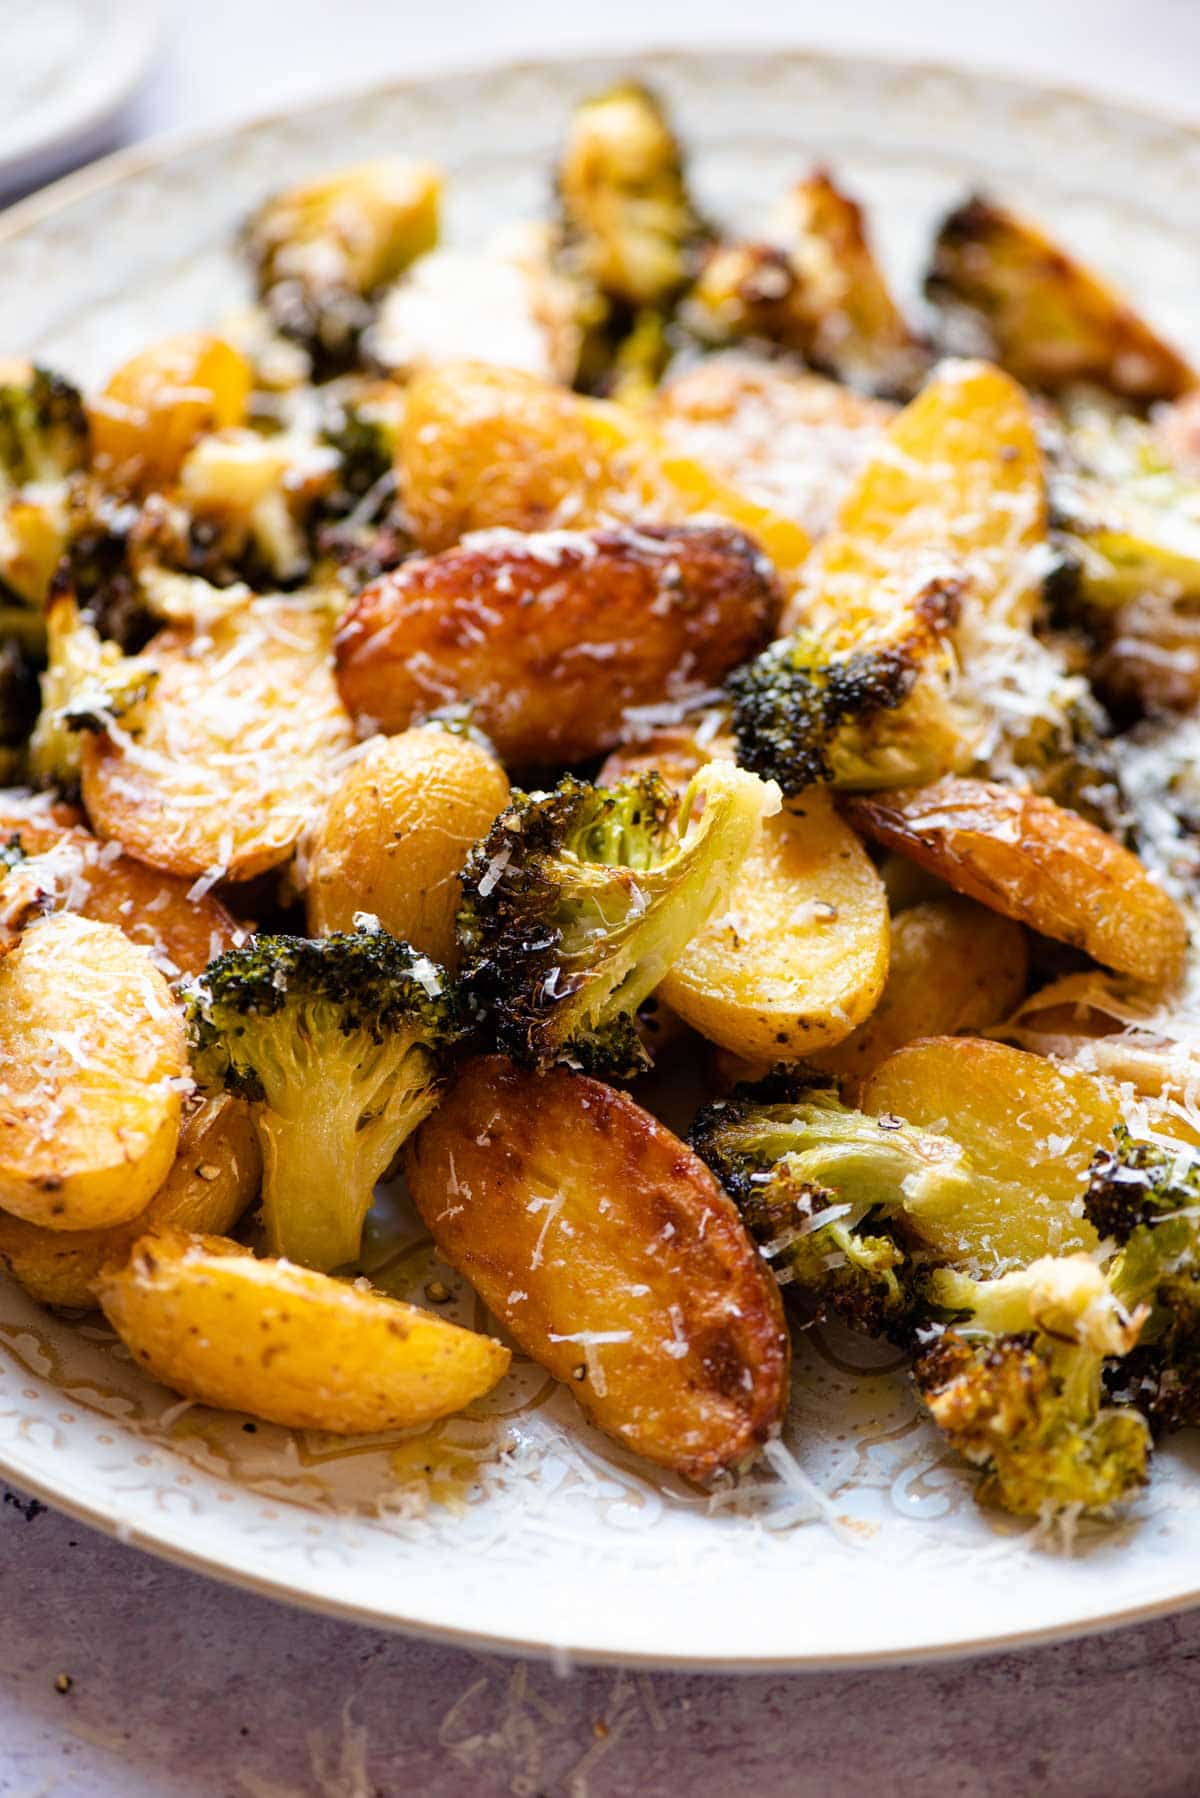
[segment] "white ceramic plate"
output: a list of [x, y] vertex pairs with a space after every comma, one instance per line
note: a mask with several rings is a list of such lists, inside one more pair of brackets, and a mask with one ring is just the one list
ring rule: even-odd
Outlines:
[[[682, 1667], [783, 1668], [868, 1663], [994, 1648], [1136, 1619], [1200, 1601], [1200, 1468], [1186, 1443], [1161, 1455], [1152, 1486], [1121, 1526], [1083, 1530], [1072, 1555], [1056, 1553], [974, 1507], [969, 1482], [917, 1417], [901, 1371], [870, 1346], [815, 1331], [800, 1340], [788, 1440], [819, 1496], [762, 1476], [739, 1509], [722, 1509], [622, 1456], [581, 1424], [568, 1395], [521, 1361], [490, 1401], [421, 1441], [336, 1442], [179, 1406], [137, 1373], [103, 1328], [55, 1319], [0, 1285], [0, 1474], [89, 1521], [169, 1557], [310, 1606], [463, 1643]], [[545, 203], [551, 154], [573, 100], [632, 68], [663, 88], [692, 147], [699, 191], [718, 216], [765, 204], [814, 157], [827, 158], [867, 200], [890, 260], [911, 275], [932, 216], [971, 181], [1017, 198], [1128, 284], [1160, 324], [1200, 350], [1200, 132], [1087, 99], [959, 72], [779, 52], [737, 56], [724, 51], [520, 66], [379, 90], [208, 139], [125, 154], [0, 219], [0, 344], [93, 380], [150, 337], [217, 317], [242, 290], [229, 248], [236, 221], [271, 186], [388, 148], [435, 156], [451, 169], [451, 234], [465, 241]], [[433, 1265], [417, 1231], [386, 1277], [396, 1292], [418, 1294]], [[460, 1316], [481, 1323], [470, 1295], [460, 1295]]]
[[159, 41], [159, 0], [6, 0], [3, 9], [5, 105], [0, 121], [0, 191], [10, 191], [61, 170], [71, 159], [106, 147], [100, 136], [140, 84]]

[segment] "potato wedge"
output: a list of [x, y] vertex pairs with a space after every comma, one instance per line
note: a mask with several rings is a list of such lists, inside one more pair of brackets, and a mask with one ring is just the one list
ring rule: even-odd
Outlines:
[[[209, 960], [233, 946], [240, 936], [239, 926], [223, 905], [210, 893], [191, 897], [188, 881], [153, 869], [101, 842], [85, 826], [82, 813], [75, 807], [17, 790], [0, 792], [0, 843], [16, 837], [26, 854], [36, 859], [54, 850], [57, 885], [46, 909], [66, 909], [122, 930], [130, 940], [148, 949], [155, 964], [168, 978], [200, 972]], [[5, 909], [4, 887], [0, 885], [0, 913]]]
[[820, 1067], [850, 1081], [854, 1089], [897, 1049], [917, 1038], [985, 1030], [1009, 1015], [1024, 995], [1028, 959], [1024, 933], [1017, 924], [965, 898], [948, 897], [918, 903], [891, 917], [889, 974], [880, 1001], [868, 1019], [838, 1046], [820, 1052], [813, 1058]]
[[925, 284], [927, 297], [944, 309], [967, 312], [983, 330], [998, 361], [1026, 385], [1054, 390], [1080, 383], [1099, 384], [1125, 397], [1143, 401], [1174, 398], [1196, 385], [1196, 375], [1187, 362], [1094, 273], [1080, 264], [1031, 221], [977, 194], [949, 214], [938, 231]]
[[592, 1423], [647, 1459], [697, 1479], [744, 1462], [779, 1423], [787, 1391], [788, 1347], [778, 1292], [743, 1230], [736, 1212], [697, 1157], [627, 1095], [560, 1068], [542, 1076], [523, 1073], [496, 1056], [468, 1064], [450, 1095], [407, 1146], [404, 1159], [411, 1193], [443, 1256], [468, 1279], [529, 1355], [570, 1386]]
[[421, 548], [433, 552], [449, 548], [470, 531], [498, 528], [535, 531], [647, 520], [662, 524], [703, 517], [727, 522], [753, 536], [781, 574], [795, 573], [809, 551], [808, 535], [792, 518], [745, 495], [691, 457], [662, 445], [650, 424], [620, 406], [582, 398], [533, 377], [479, 363], [457, 363], [431, 370], [413, 380], [400, 436], [398, 462], [406, 513]]
[[861, 842], [839, 817], [826, 790], [815, 789], [766, 822], [736, 877], [730, 899], [691, 942], [656, 990], [680, 1017], [708, 1039], [750, 1060], [792, 1061], [842, 1041], [872, 1013], [887, 978], [889, 941], [887, 904], [883, 885]]
[[141, 713], [137, 739], [118, 733], [88, 735], [83, 749], [82, 796], [92, 827], [138, 859], [171, 874], [247, 880], [287, 860], [325, 789], [333, 758], [352, 743], [354, 734], [335, 687], [328, 661], [328, 627], [324, 619], [300, 604], [261, 599], [213, 624], [208, 634], [173, 628], [158, 633], [145, 652], [160, 675]]
[[1116, 1089], [1083, 1073], [1058, 1067], [1043, 1058], [983, 1038], [938, 1037], [912, 1043], [887, 1058], [866, 1082], [859, 1103], [871, 1116], [897, 1116], [961, 1143], [973, 1173], [970, 1203], [964, 1203], [960, 1186], [943, 1215], [926, 1208], [912, 1214], [912, 1223], [924, 1240], [956, 1264], [991, 1273], [1009, 1265], [1024, 1265], [1039, 1256], [1096, 1247], [1096, 1233], [1083, 1214], [1082, 1199], [1090, 1157], [1108, 1138], [1121, 1113]]
[[1187, 926], [1178, 905], [1149, 876], [1139, 860], [1098, 828], [1045, 797], [987, 781], [945, 778], [924, 788], [844, 798], [843, 811], [867, 837], [909, 857], [960, 892], [1042, 934], [1079, 948], [1101, 963], [1157, 986], [1178, 975], [1187, 942]]
[[905, 622], [933, 576], [958, 575], [968, 578], [968, 599], [959, 628], [973, 616], [1018, 629], [1032, 622], [1040, 594], [1041, 575], [1031, 564], [1030, 552], [1045, 538], [1046, 506], [1042, 462], [1030, 400], [1013, 379], [988, 363], [944, 363], [920, 394], [888, 426], [813, 557], [783, 627], [816, 630], [836, 647], [853, 647], [887, 626]]
[[447, 702], [470, 701], [474, 718], [507, 763], [529, 766], [581, 761], [619, 742], [628, 710], [707, 689], [764, 645], [778, 614], [781, 596], [757, 546], [741, 533], [722, 527], [643, 527], [637, 529], [537, 534], [494, 533], [427, 560], [410, 562], [364, 589], [339, 626], [335, 643], [339, 690], [350, 713], [387, 731], [398, 731]]
[[257, 1134], [248, 1106], [226, 1094], [213, 1099], [195, 1099], [185, 1106], [176, 1158], [166, 1178], [145, 1208], [129, 1222], [105, 1228], [55, 1231], [0, 1211], [0, 1263], [38, 1303], [84, 1309], [96, 1306], [96, 1284], [103, 1268], [125, 1262], [138, 1239], [152, 1230], [172, 1228], [205, 1234], [227, 1234], [257, 1196], [262, 1166]]
[[242, 423], [254, 376], [247, 360], [230, 344], [213, 334], [198, 332], [168, 338], [136, 354], [112, 375], [103, 391], [89, 403], [93, 459], [104, 480], [114, 486], [144, 491], [173, 481], [187, 452], [202, 434]]
[[188, 1398], [222, 1409], [245, 1411], [287, 1427], [352, 1435], [423, 1425], [461, 1409], [493, 1386], [509, 1366], [510, 1352], [490, 1337], [470, 1332], [413, 1306], [283, 1261], [256, 1259], [248, 1250], [219, 1237], [164, 1231], [141, 1238], [125, 1265], [104, 1271], [97, 1292], [105, 1315], [138, 1362], [164, 1384]]
[[118, 929], [64, 912], [33, 922], [0, 966], [0, 1208], [55, 1230], [72, 1230], [122, 1223], [142, 1210], [166, 1177], [175, 1155], [188, 1060], [182, 1020], [164, 978]]
[[437, 727], [425, 727], [375, 741], [341, 778], [315, 831], [308, 855], [307, 908], [309, 930], [316, 935], [351, 929], [356, 912], [375, 914], [386, 929], [446, 967], [458, 962], [454, 920], [463, 896], [459, 876], [468, 849], [485, 834], [509, 800], [509, 782], [499, 763], [475, 742]]

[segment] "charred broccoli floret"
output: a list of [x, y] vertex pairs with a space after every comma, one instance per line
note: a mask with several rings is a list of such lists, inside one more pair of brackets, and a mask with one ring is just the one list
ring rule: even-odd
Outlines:
[[254, 1102], [264, 1159], [263, 1212], [271, 1251], [325, 1272], [355, 1261], [373, 1191], [402, 1144], [437, 1102], [442, 1067], [459, 1031], [454, 997], [442, 969], [367, 919], [352, 931], [315, 940], [266, 934], [217, 958], [188, 988], [188, 1014], [194, 1068], [203, 1088], [231, 1091]]
[[1039, 1259], [1023, 1269], [983, 1282], [944, 1268], [930, 1274], [928, 1300], [951, 1324], [935, 1326], [913, 1368], [917, 1387], [935, 1423], [957, 1451], [983, 1474], [978, 1498], [1020, 1516], [1048, 1518], [1065, 1513], [1105, 1510], [1130, 1495], [1145, 1479], [1151, 1439], [1148, 1427], [1137, 1411], [1104, 1403], [1104, 1372], [1110, 1358], [1128, 1356], [1137, 1340], [1144, 1313], [1127, 1309], [1091, 1256], [1080, 1254]]
[[0, 362], [0, 497], [24, 486], [57, 481], [81, 468], [88, 458], [89, 434], [86, 412], [79, 391], [62, 377], [38, 366], [22, 363]]
[[41, 677], [42, 704], [29, 744], [30, 773], [37, 784], [71, 790], [78, 785], [81, 761], [80, 732], [101, 732], [119, 720], [129, 729], [136, 722], [136, 708], [148, 697], [158, 676], [153, 662], [142, 656], [127, 656], [115, 642], [102, 638], [89, 617], [81, 614], [73, 596], [61, 593], [52, 603], [47, 616], [48, 665]]
[[1109, 1285], [1129, 1310], [1148, 1305], [1149, 1313], [1134, 1350], [1110, 1371], [1109, 1386], [1113, 1395], [1141, 1410], [1157, 1433], [1200, 1424], [1200, 1155], [1190, 1146], [1137, 1139], [1123, 1125], [1117, 1127], [1114, 1147], [1101, 1149], [1093, 1160], [1085, 1202], [1086, 1213], [1100, 1234], [1122, 1245], [1109, 1271]]
[[398, 159], [356, 165], [322, 181], [274, 196], [250, 220], [243, 236], [264, 304], [278, 332], [304, 345], [322, 370], [344, 366], [355, 357], [362, 333], [374, 317], [374, 297], [420, 255], [433, 248], [438, 236], [441, 177], [434, 166]]
[[875, 1118], [843, 1106], [831, 1081], [791, 1071], [704, 1108], [694, 1123], [690, 1141], [729, 1192], [778, 1278], [864, 1333], [905, 1338], [919, 1300], [928, 1260], [910, 1223], [932, 1191], [941, 1204], [957, 1183], [969, 1178], [957, 1144], [891, 1117]]
[[505, 1053], [525, 1066], [545, 1066], [561, 1059], [594, 1072], [631, 1075], [648, 1064], [635, 1024], [635, 1013], [724, 897], [764, 818], [779, 807], [777, 790], [729, 764], [713, 763], [700, 770], [680, 800], [655, 773], [633, 776], [608, 790], [568, 776], [553, 791], [519, 795], [469, 856], [462, 877], [465, 899], [457, 921], [467, 993]]

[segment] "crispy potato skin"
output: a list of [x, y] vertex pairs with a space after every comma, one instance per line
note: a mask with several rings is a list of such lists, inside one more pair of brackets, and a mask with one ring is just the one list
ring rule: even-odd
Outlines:
[[1148, 875], [1138, 859], [1101, 830], [1045, 797], [982, 780], [946, 778], [923, 788], [844, 798], [843, 812], [862, 833], [926, 867], [958, 891], [1044, 935], [1074, 945], [1107, 966], [1156, 985], [1170, 981], [1179, 971], [1187, 940], [1186, 924], [1177, 905]]
[[84, 917], [116, 926], [131, 940], [148, 949], [157, 967], [169, 976], [197, 973], [239, 939], [238, 924], [212, 894], [190, 899], [187, 880], [167, 875], [123, 854], [115, 857], [86, 827], [81, 811], [72, 806], [12, 790], [0, 792], [0, 843], [17, 836], [27, 855], [36, 856], [65, 842], [79, 849], [79, 864], [68, 899], [69, 908]]
[[172, 481], [186, 454], [202, 434], [242, 423], [253, 380], [250, 364], [233, 346], [213, 334], [198, 332], [168, 338], [143, 350], [121, 366], [89, 407], [93, 454], [97, 468], [111, 485], [143, 491]]
[[984, 1030], [1008, 1016], [1024, 995], [1028, 958], [1024, 934], [1019, 925], [965, 898], [950, 897], [920, 902], [891, 917], [888, 982], [870, 1017], [839, 1045], [813, 1056], [818, 1066], [851, 1081], [854, 1091], [893, 1051], [920, 1037]]
[[815, 789], [766, 822], [737, 876], [729, 901], [690, 943], [660, 985], [659, 994], [685, 1022], [715, 1043], [750, 1060], [788, 1061], [839, 1042], [867, 1019], [883, 991], [888, 968], [889, 936], [885, 888], [861, 842], [838, 815], [826, 790]]
[[188, 1066], [183, 1024], [166, 983], [146, 955], [114, 927], [60, 912], [30, 925], [13, 951], [0, 964], [0, 1208], [54, 1230], [69, 1230], [119, 1224], [141, 1211], [167, 1175], [175, 1155], [180, 1126], [180, 1084]]
[[871, 1116], [895, 1115], [962, 1143], [975, 1172], [969, 1205], [959, 1201], [940, 1219], [922, 1211], [919, 1234], [955, 1264], [975, 1261], [983, 1271], [998, 1271], [997, 1263], [1024, 1265], [1038, 1256], [1096, 1247], [1096, 1232], [1083, 1216], [1080, 1199], [1092, 1154], [1107, 1140], [1121, 1113], [1116, 1089], [1081, 1072], [1057, 1067], [1047, 1060], [986, 1038], [938, 1037], [913, 1042], [884, 1060], [865, 1084], [859, 1103]]
[[89, 735], [83, 746], [82, 793], [85, 808], [96, 834], [119, 841], [130, 856], [168, 873], [193, 878], [220, 867], [231, 881], [244, 881], [286, 862], [323, 792], [330, 760], [353, 742], [353, 730], [336, 690], [327, 658], [328, 629], [325, 621], [302, 605], [260, 600], [215, 625], [208, 636], [172, 627], [157, 634], [145, 651], [160, 675], [141, 712], [138, 737]]
[[941, 306], [964, 307], [977, 315], [991, 339], [998, 362], [1027, 385], [1053, 391], [1079, 383], [1095, 383], [1134, 400], [1172, 399], [1196, 386], [1196, 375], [1184, 359], [1099, 278], [1068, 255], [1033, 222], [976, 195], [946, 217], [936, 238], [926, 282], [927, 295]]
[[[645, 1458], [696, 1479], [741, 1463], [772, 1433], [779, 1421], [787, 1392], [788, 1346], [778, 1292], [741, 1227], [735, 1209], [693, 1153], [624, 1093], [559, 1068], [541, 1077], [521, 1072], [499, 1057], [486, 1057], [468, 1065], [447, 1099], [411, 1142], [405, 1155], [410, 1191], [443, 1256], [467, 1278], [527, 1352], [571, 1389], [593, 1424]], [[579, 1333], [614, 1332], [619, 1340], [583, 1345]]]
[[108, 1268], [99, 1279], [98, 1296], [106, 1316], [139, 1363], [167, 1386], [187, 1397], [221, 1409], [244, 1410], [283, 1426], [349, 1435], [418, 1426], [461, 1409], [491, 1388], [507, 1369], [511, 1353], [500, 1344], [404, 1303], [286, 1262], [257, 1259], [238, 1244], [216, 1237], [166, 1231], [142, 1237], [124, 1266]]
[[231, 1230], [257, 1195], [262, 1170], [257, 1134], [248, 1106], [226, 1094], [213, 1099], [195, 1099], [185, 1107], [176, 1158], [167, 1176], [144, 1210], [126, 1224], [90, 1230], [52, 1231], [0, 1211], [0, 1263], [38, 1303], [84, 1309], [96, 1306], [95, 1286], [104, 1267], [125, 1262], [138, 1239], [152, 1230], [170, 1228], [209, 1234], [224, 1234]]
[[782, 600], [762, 555], [747, 536], [725, 527], [649, 527], [523, 537], [508, 534], [467, 543], [429, 560], [408, 563], [365, 589], [340, 625], [335, 643], [339, 690], [350, 713], [392, 732], [448, 702], [466, 701], [505, 761], [519, 766], [578, 760], [608, 750], [620, 739], [626, 710], [712, 685], [764, 645]]
[[467, 851], [487, 830], [509, 800], [509, 782], [499, 763], [475, 742], [436, 727], [423, 727], [374, 742], [346, 772], [331, 797], [310, 847], [306, 898], [309, 929], [315, 935], [352, 929], [355, 912], [373, 913], [390, 933], [447, 967], [456, 964], [455, 917], [462, 899], [459, 876]]

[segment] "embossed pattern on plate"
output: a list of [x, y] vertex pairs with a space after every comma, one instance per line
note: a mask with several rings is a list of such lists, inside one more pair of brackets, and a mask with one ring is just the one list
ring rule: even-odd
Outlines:
[[[569, 1396], [522, 1360], [490, 1399], [423, 1438], [343, 1443], [180, 1406], [141, 1376], [99, 1324], [53, 1318], [0, 1284], [0, 1473], [62, 1506], [160, 1553], [301, 1603], [462, 1642], [676, 1666], [802, 1667], [958, 1653], [1084, 1630], [1200, 1601], [1200, 1470], [1187, 1443], [1161, 1454], [1153, 1484], [1123, 1524], [1082, 1531], [1074, 1555], [1057, 1553], [973, 1506], [969, 1482], [917, 1417], [901, 1371], [871, 1346], [816, 1330], [800, 1339], [788, 1440], [822, 1499], [763, 1476], [743, 1509], [717, 1505], [629, 1460], [580, 1424]], [[1200, 132], [1115, 106], [963, 72], [784, 52], [677, 54], [635, 59], [638, 71], [664, 88], [691, 146], [701, 196], [716, 214], [751, 216], [814, 157], [830, 160], [867, 202], [889, 263], [910, 287], [932, 217], [970, 182], [1016, 197], [1137, 293], [1158, 323], [1200, 354]], [[476, 241], [492, 222], [542, 208], [551, 153], [571, 101], [630, 68], [619, 58], [517, 65], [369, 92], [217, 137], [122, 155], [0, 218], [0, 343], [93, 381], [150, 337], [218, 317], [245, 289], [228, 247], [236, 221], [267, 189], [358, 156], [405, 149], [443, 159], [451, 173], [450, 235]], [[416, 1296], [432, 1271], [429, 1247], [415, 1235], [381, 1275], [396, 1292]]]

